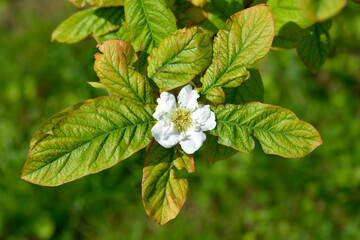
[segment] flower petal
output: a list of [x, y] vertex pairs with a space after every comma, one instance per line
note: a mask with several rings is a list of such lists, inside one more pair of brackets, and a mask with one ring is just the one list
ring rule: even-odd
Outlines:
[[168, 120], [171, 110], [176, 107], [176, 100], [173, 94], [171, 94], [167, 92], [162, 92], [160, 96], [161, 97], [157, 99], [158, 105], [154, 114], [153, 115], [154, 118], [158, 120]]
[[197, 128], [202, 131], [206, 131], [214, 129], [216, 125], [215, 119], [215, 115], [211, 110], [209, 105], [203, 105], [199, 104], [199, 107], [193, 112], [191, 116], [193, 120], [196, 124], [196, 128]]
[[175, 127], [173, 123], [169, 124], [163, 121], [158, 121], [151, 130], [153, 136], [157, 142], [161, 145], [166, 148], [170, 148], [174, 146], [178, 143], [180, 138], [180, 134]]
[[201, 131], [206, 131], [213, 130], [216, 126], [215, 116], [214, 112], [211, 111], [210, 116], [207, 120], [206, 122], [202, 123], [200, 127]]
[[211, 112], [210, 107], [209, 105], [203, 105], [199, 104], [198, 108], [192, 112], [191, 117], [193, 120], [194, 121], [199, 123], [200, 124], [201, 124], [207, 121], [210, 116]]
[[180, 144], [183, 150], [188, 154], [192, 154], [200, 148], [205, 140], [206, 140], [206, 135], [202, 132], [192, 131], [185, 134], [187, 135], [184, 139], [180, 140]]
[[186, 107], [192, 110], [196, 108], [198, 105], [197, 99], [200, 97], [196, 90], [192, 90], [192, 89], [191, 85], [186, 85], [188, 86], [183, 87], [179, 93], [178, 98], [178, 102], [180, 106]]

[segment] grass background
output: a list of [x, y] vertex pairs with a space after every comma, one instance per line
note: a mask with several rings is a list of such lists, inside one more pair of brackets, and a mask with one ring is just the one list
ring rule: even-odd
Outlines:
[[86, 99], [104, 95], [102, 91], [91, 88], [85, 81], [97, 81], [93, 68], [96, 41], [90, 39], [71, 45], [50, 42], [51, 32], [60, 22], [76, 10], [71, 4], [65, 1], [35, 0], [0, 0], [0, 233], [0, 239], [12, 240], [29, 239], [100, 239], [158, 239], [188, 239], [297, 240], [312, 239], [317, 240], [360, 239], [360, 71], [360, 6], [350, 2], [343, 12], [334, 19], [331, 31], [332, 47], [329, 59], [318, 74], [312, 75], [298, 58], [295, 51], [272, 52], [259, 64], [265, 87], [265, 102], [285, 107], [296, 113], [299, 118], [313, 124], [323, 136], [324, 144], [307, 157], [300, 159], [286, 159], [264, 154], [258, 145], [252, 154], [240, 153], [228, 160], [219, 162], [211, 166], [203, 159], [201, 152], [196, 155], [196, 173], [189, 176], [190, 190], [188, 200], [177, 218], [164, 226], [159, 226], [146, 216], [141, 199], [142, 155], [138, 154], [110, 169], [55, 188], [37, 186], [20, 180], [19, 174], [27, 156], [30, 138], [43, 121], [60, 110]]

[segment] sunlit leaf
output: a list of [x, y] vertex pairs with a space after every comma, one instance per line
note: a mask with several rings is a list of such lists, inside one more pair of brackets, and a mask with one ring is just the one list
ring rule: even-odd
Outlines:
[[192, 80], [195, 76], [205, 70], [209, 65], [211, 61], [212, 51], [211, 38], [200, 28], [194, 27], [192, 28], [187, 28], [179, 30], [172, 36], [161, 42], [158, 48], [153, 49], [148, 59], [149, 66], [148, 67], [148, 76], [155, 81], [155, 83], [159, 86], [160, 90], [169, 90], [186, 84]]
[[292, 158], [302, 157], [308, 154], [323, 143], [319, 134], [313, 126], [298, 119], [295, 114], [288, 110], [283, 108], [255, 102], [244, 105], [233, 105], [219, 106], [213, 109], [217, 119], [217, 127], [209, 133], [219, 137], [219, 143], [244, 152], [251, 152], [255, 146], [255, 142], [251, 136], [252, 135], [258, 139], [265, 153], [278, 155], [283, 157]]
[[171, 36], [176, 30], [176, 22], [175, 17], [171, 11], [167, 6], [165, 0], [125, 0], [125, 12], [126, 20], [128, 25], [129, 35], [130, 40], [136, 51], [143, 50], [149, 52], [153, 48], [159, 46], [160, 42], [167, 37]]
[[262, 102], [264, 101], [264, 91], [262, 79], [259, 71], [255, 66], [251, 65], [248, 69], [250, 73], [250, 78], [244, 82], [239, 86], [235, 88], [225, 88], [224, 90], [226, 98], [225, 100], [225, 104], [243, 104], [255, 101]]
[[142, 192], [144, 206], [147, 213], [152, 219], [162, 225], [175, 218], [184, 204], [188, 193], [188, 181], [185, 179], [175, 179], [175, 176], [173, 166], [180, 170], [185, 167], [189, 172], [193, 172], [195, 169], [191, 166], [194, 166], [192, 157], [188, 156], [181, 151], [178, 151], [177, 148], [165, 148], [155, 142], [154, 142], [150, 148], [147, 157], [146, 157], [143, 171]]
[[102, 54], [99, 53], [95, 55], [96, 59], [94, 68], [101, 82], [106, 88], [110, 94], [118, 96], [123, 99], [135, 101], [143, 103], [152, 103], [152, 96], [150, 93], [150, 86], [148, 80], [139, 73], [131, 66], [138, 58], [132, 46], [128, 43], [118, 40], [109, 40], [98, 46], [98, 47]]
[[330, 39], [329, 30], [331, 26], [330, 20], [325, 22], [316, 24], [313, 26], [307, 29], [303, 32], [297, 48], [298, 55], [304, 63], [309, 69], [309, 70], [313, 72], [317, 72], [324, 63], [329, 53], [330, 49]]
[[121, 101], [117, 96], [109, 96], [92, 100], [85, 103], [77, 110], [67, 115], [55, 124], [52, 128], [52, 132], [44, 135], [37, 141], [34, 147], [30, 150], [29, 155], [22, 172], [21, 177], [26, 180], [33, 183], [42, 185], [53, 186], [59, 185], [76, 179], [86, 175], [98, 172], [108, 168], [127, 158], [136, 152], [150, 144], [151, 130], [156, 121], [152, 116], [156, 106], [150, 105], [138, 105], [131, 102]]
[[275, 36], [273, 46], [274, 47], [282, 49], [289, 49], [296, 48], [300, 36], [303, 29], [307, 28], [312, 25], [312, 22], [305, 17], [301, 10], [299, 5], [298, 0], [270, 0], [266, 3], [271, 9], [273, 13], [274, 17], [275, 25]]
[[302, 10], [304, 15], [308, 17], [311, 20], [315, 22], [319, 22], [324, 21], [336, 15], [346, 6], [347, 2], [347, 0], [298, 0], [300, 6]]
[[246, 66], [252, 64], [265, 56], [271, 47], [274, 31], [274, 23], [271, 11], [266, 5], [257, 5], [257, 6], [246, 9], [232, 16], [228, 22], [228, 30], [220, 30], [216, 37], [213, 53], [213, 61], [206, 72], [202, 81], [203, 85], [200, 93], [215, 104], [221, 104], [224, 98], [224, 93], [221, 87], [237, 87], [244, 81], [249, 78], [249, 73], [246, 69]]
[[117, 29], [121, 26], [124, 21], [124, 11], [123, 7], [113, 7], [111, 8], [92, 8], [78, 12], [73, 15], [61, 23], [54, 31], [52, 35], [52, 40], [56, 40], [60, 42], [70, 43], [74, 43], [79, 41], [85, 38], [91, 34], [97, 36], [103, 35], [109, 32]]

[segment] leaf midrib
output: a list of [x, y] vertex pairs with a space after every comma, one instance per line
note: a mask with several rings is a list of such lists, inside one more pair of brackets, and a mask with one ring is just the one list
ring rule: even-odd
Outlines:
[[[112, 69], [116, 72], [120, 79], [122, 79], [125, 84], [126, 84], [125, 86], [129, 88], [139, 101], [145, 104], [146, 104], [146, 100], [141, 97], [130, 84], [129, 74], [129, 70], [130, 66], [125, 66], [127, 67], [127, 71], [126, 75], [128, 78], [128, 80], [122, 77], [121, 73], [115, 67], [105, 54], [103, 54], [107, 62], [107, 65], [111, 66]], [[121, 86], [122, 85], [117, 82], [112, 80], [111, 78], [107, 77], [106, 77], [108, 80], [116, 84]], [[144, 86], [146, 89], [146, 83], [144, 80]], [[127, 95], [123, 93], [123, 97]], [[125, 56], [124, 54], [124, 58], [126, 58]], [[134, 70], [135, 72], [137, 71], [135, 70]], [[104, 76], [106, 75], [104, 74], [103, 74]], [[142, 77], [141, 74], [140, 76]]]
[[[218, 120], [219, 124], [221, 122], [227, 124], [234, 125], [241, 128], [242, 127], [253, 130], [267, 132], [274, 134], [278, 134], [288, 136], [292, 136], [297, 138], [308, 139], [313, 139], [309, 137], [307, 138], [302, 136], [298, 136], [287, 133], [278, 132], [276, 131], [272, 131], [268, 129], [260, 128], [253, 127], [245, 125], [241, 125], [241, 124], [228, 121], [222, 120]], [[311, 132], [306, 129], [302, 129], [300, 130]], [[281, 121], [287, 120], [291, 120], [289, 119], [284, 119]], [[292, 129], [295, 130], [297, 129]], [[252, 133], [254, 133], [253, 131]]]
[[152, 76], [148, 76], [152, 79], [154, 79], [159, 72], [161, 72], [162, 69], [169, 64], [169, 62], [175, 58], [181, 53], [183, 52], [186, 47], [190, 45], [190, 44], [193, 40], [196, 34], [197, 33], [193, 34], [192, 34], [191, 38], [178, 52], [167, 60]]
[[[202, 92], [205, 96], [207, 92], [213, 88], [219, 87], [221, 86], [216, 86], [217, 84], [223, 77], [228, 71], [229, 69], [237, 59], [241, 53], [247, 49], [250, 45], [248, 45], [248, 46], [239, 50], [238, 54], [235, 55], [237, 56], [233, 58], [227, 66], [226, 70], [212, 83], [209, 86], [206, 90]], [[245, 72], [249, 70], [246, 69], [246, 66], [251, 64], [250, 62], [254, 60], [257, 56], [264, 48], [261, 48], [256, 54], [240, 67], [245, 68]], [[258, 35], [253, 41], [253, 42], [257, 41], [260, 37], [260, 35], [264, 32], [267, 27], [268, 26], [265, 26]], [[229, 42], [230, 33], [231, 29], [228, 31], [224, 31], [225, 34], [227, 34], [227, 45]], [[246, 42], [249, 37], [250, 33], [243, 42], [244, 43]], [[256, 27], [256, 26], [251, 29], [251, 33]], [[214, 78], [215, 76], [215, 66], [214, 67]], [[260, 59], [257, 59], [253, 62], [255, 62]], [[235, 81], [235, 78], [234, 80], [231, 81]], [[259, 21], [259, 19], [256, 20]], [[215, 64], [215, 60], [214, 63]]]

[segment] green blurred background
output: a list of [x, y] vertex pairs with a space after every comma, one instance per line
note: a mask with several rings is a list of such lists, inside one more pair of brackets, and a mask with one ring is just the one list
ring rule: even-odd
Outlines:
[[164, 226], [157, 225], [145, 213], [141, 200], [142, 152], [110, 169], [55, 188], [37, 186], [20, 180], [20, 172], [27, 156], [30, 138], [43, 121], [60, 110], [83, 100], [106, 94], [92, 88], [85, 81], [97, 81], [93, 66], [96, 43], [91, 38], [74, 45], [50, 43], [51, 32], [60, 22], [77, 9], [64, 0], [0, 0], [0, 225], [0, 239], [12, 240], [29, 239], [128, 239], [173, 239], [236, 239], [247, 240], [264, 239], [285, 240], [326, 239], [360, 239], [360, 22], [360, 6], [352, 3], [333, 20], [331, 54], [321, 71], [315, 75], [311, 74], [299, 60], [295, 51], [271, 52], [259, 65], [263, 78], [265, 89], [265, 102], [285, 107], [296, 113], [299, 118], [313, 124], [322, 135], [325, 144], [303, 159], [287, 159], [263, 154], [259, 146], [250, 154], [240, 153], [228, 160], [209, 165], [199, 152], [196, 158], [196, 173], [189, 176], [190, 190], [188, 200], [177, 218]]

